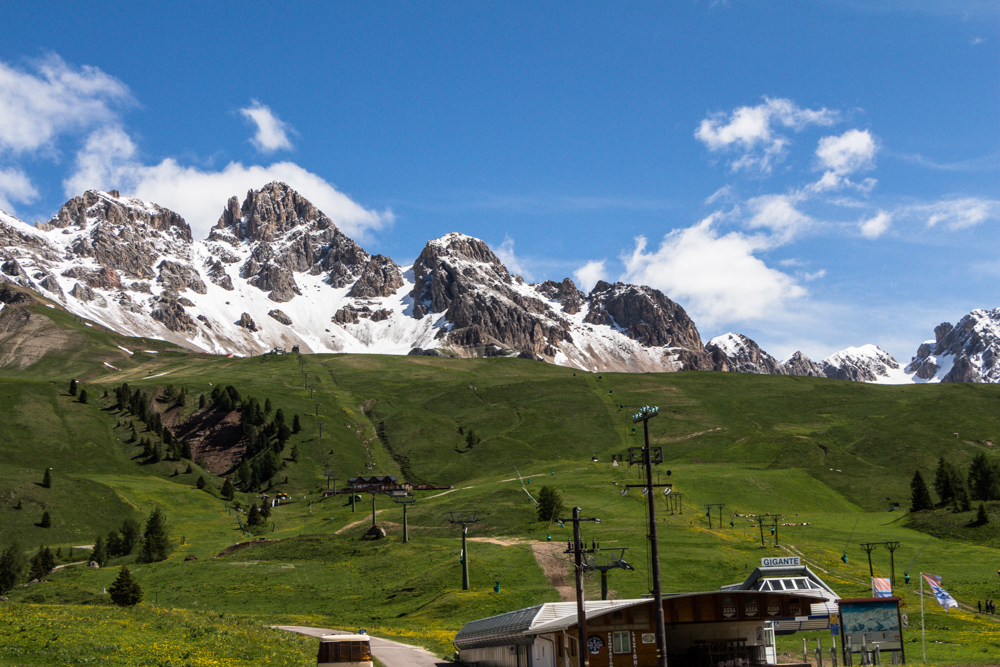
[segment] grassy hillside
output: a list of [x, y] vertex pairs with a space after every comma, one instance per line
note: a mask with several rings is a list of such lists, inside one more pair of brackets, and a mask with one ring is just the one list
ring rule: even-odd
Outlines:
[[[57, 363], [3, 369], [0, 392], [0, 545], [16, 539], [27, 548], [87, 544], [131, 516], [142, 520], [156, 504], [166, 511], [174, 552], [166, 562], [135, 567], [150, 606], [254, 617], [258, 623], [280, 621], [369, 630], [422, 643], [444, 654], [451, 636], [466, 620], [559, 598], [532, 553], [532, 543], [551, 549], [567, 567], [563, 546], [570, 530], [535, 520], [535, 501], [542, 484], [557, 488], [567, 504], [603, 521], [584, 532], [605, 547], [623, 547], [636, 572], [612, 571], [609, 584], [617, 597], [642, 595], [650, 584], [643, 496], [620, 491], [639, 480], [639, 467], [611, 466], [610, 457], [642, 443], [629, 418], [635, 406], [660, 405], [660, 416], [649, 423], [652, 444], [663, 447], [665, 462], [655, 472], [683, 497], [681, 514], [658, 501], [664, 586], [667, 591], [708, 590], [743, 579], [763, 555], [799, 553], [843, 596], [863, 595], [868, 588], [868, 562], [858, 543], [899, 540], [894, 567], [912, 619], [917, 579], [902, 587], [902, 571], [922, 551], [910, 570], [940, 574], [948, 590], [964, 604], [998, 596], [996, 527], [966, 528], [967, 518], [940, 510], [913, 519], [889, 510], [889, 501], [909, 505], [909, 481], [917, 468], [929, 479], [940, 455], [961, 467], [1000, 436], [1000, 387], [989, 385], [876, 386], [819, 379], [710, 373], [596, 375], [517, 359], [456, 359], [351, 355], [269, 356], [245, 359], [159, 354], [137, 354], [115, 371], [96, 361], [74, 373], [93, 399], [85, 406], [69, 396]], [[300, 452], [271, 481], [296, 501], [275, 510], [261, 542], [214, 559], [224, 548], [246, 540], [228, 503], [218, 498], [219, 479], [183, 461], [143, 465], [136, 445], [127, 442], [132, 423], [102, 395], [124, 382], [152, 391], [185, 386], [193, 400], [224, 383], [301, 419], [303, 430], [288, 443]], [[358, 539], [370, 523], [371, 497], [366, 493], [354, 513], [344, 496], [322, 499], [328, 469], [341, 479], [365, 473], [393, 474], [410, 481], [455, 485], [450, 493], [422, 492], [408, 514], [412, 542], [401, 543], [402, 509], [381, 495], [374, 502], [389, 539], [371, 543]], [[40, 605], [68, 601], [103, 608], [115, 570], [72, 566], [57, 571], [47, 584], [14, 589], [11, 599]], [[935, 664], [975, 664], [981, 643], [997, 642], [991, 620], [966, 614], [959, 623], [934, 610]], [[450, 511], [476, 510], [481, 521], [471, 527], [469, 549], [474, 591], [460, 591], [459, 531], [447, 521]], [[742, 514], [783, 514], [776, 541]], [[704, 512], [707, 503], [724, 503], [722, 528], [714, 511], [711, 529]], [[876, 574], [889, 574], [888, 552], [873, 552]], [[599, 596], [600, 576], [587, 575], [587, 597]], [[46, 467], [53, 467], [53, 488], [38, 486]], [[110, 351], [114, 341], [97, 331], [94, 344]], [[36, 526], [43, 508], [51, 511], [53, 527]], [[465, 438], [472, 429], [481, 439], [470, 449]], [[198, 475], [209, 480], [206, 492], [194, 488]]]

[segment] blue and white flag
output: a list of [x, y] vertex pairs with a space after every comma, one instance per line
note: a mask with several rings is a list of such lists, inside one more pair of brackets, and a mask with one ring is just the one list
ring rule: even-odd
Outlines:
[[877, 598], [888, 597], [892, 596], [891, 582], [890, 578], [885, 578], [873, 577], [872, 582], [873, 595]]
[[953, 597], [942, 588], [940, 584], [940, 577], [935, 575], [923, 574], [924, 578], [926, 579], [940, 604], [946, 611], [951, 608], [957, 608], [958, 604]]

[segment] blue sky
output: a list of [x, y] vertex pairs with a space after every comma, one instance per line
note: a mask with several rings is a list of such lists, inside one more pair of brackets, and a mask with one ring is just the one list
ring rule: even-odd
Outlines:
[[779, 358], [799, 348], [815, 359], [850, 345], [876, 343], [906, 363], [941, 320], [954, 322], [974, 307], [1000, 308], [1000, 0], [735, 0], [616, 3], [324, 2], [270, 3], [173, 2], [122, 10], [120, 3], [20, 1], [4, 8], [0, 24], [0, 208], [30, 222], [49, 219], [64, 201], [88, 188], [117, 189], [176, 209], [203, 238], [230, 196], [279, 178], [301, 190], [367, 249], [409, 263], [429, 240], [454, 230], [482, 238], [516, 271], [533, 281], [570, 277], [587, 290], [598, 279], [652, 284], [689, 310], [705, 340], [729, 330], [747, 334]]

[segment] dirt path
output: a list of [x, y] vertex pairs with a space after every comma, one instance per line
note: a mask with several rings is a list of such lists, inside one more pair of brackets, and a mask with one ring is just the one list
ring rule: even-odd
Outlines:
[[[370, 640], [372, 652], [386, 667], [452, 667], [454, 663], [442, 660], [423, 648], [405, 644], [372, 636]], [[342, 631], [302, 626], [272, 626], [278, 629], [314, 637], [320, 637], [327, 634], [347, 634]]]
[[[350, 529], [363, 523], [366, 523], [371, 520], [371, 517], [368, 517], [352, 522], [337, 530], [334, 534], [340, 534]], [[380, 509], [376, 511], [376, 516], [385, 510]]]
[[460, 490], [464, 490], [474, 488], [470, 486], [460, 488], [455, 488], [457, 489], [452, 489], [430, 496], [425, 497], [424, 500], [435, 498]]
[[512, 546], [524, 544], [529, 544], [528, 540], [517, 538], [506, 538], [484, 537], [468, 537], [467, 541], [481, 542], [494, 544], [502, 546]]
[[675, 438], [668, 439], [669, 442], [678, 442], [687, 440], [696, 437], [710, 433], [723, 430], [721, 427], [711, 429], [699, 432], [693, 433]]
[[570, 570], [567, 558], [563, 551], [565, 546], [561, 543], [537, 542], [531, 544], [535, 558], [553, 587], [559, 593], [561, 601], [567, 602], [576, 600], [575, 587], [568, 583], [570, 579], [569, 574]]

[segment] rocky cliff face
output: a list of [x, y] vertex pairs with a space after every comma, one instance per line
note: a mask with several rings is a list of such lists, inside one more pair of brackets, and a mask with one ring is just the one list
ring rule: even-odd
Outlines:
[[816, 377], [825, 377], [823, 366], [812, 361], [800, 351], [796, 351], [794, 354], [783, 362], [783, 366], [789, 375]]
[[414, 285], [410, 295], [414, 302], [413, 315], [418, 318], [431, 314], [442, 314], [450, 326], [441, 332], [444, 340], [450, 344], [474, 349], [489, 346], [507, 348], [537, 356], [554, 357], [557, 351], [555, 346], [564, 341], [571, 341], [568, 322], [557, 315], [533, 288], [511, 275], [485, 243], [478, 239], [453, 233], [427, 244], [413, 266]]
[[788, 370], [776, 359], [764, 351], [752, 340], [740, 334], [728, 333], [711, 339], [705, 348], [711, 359], [713, 369], [718, 371], [760, 374], [790, 374]]
[[912, 360], [905, 370], [926, 381], [957, 382], [1000, 382], [1000, 309], [987, 310], [976, 309], [964, 317], [955, 325], [945, 322], [934, 329], [935, 338], [921, 344]]
[[[240, 206], [237, 197], [230, 198], [216, 226], [211, 230], [209, 240], [245, 249], [249, 255], [240, 267], [239, 276], [258, 289], [267, 293], [270, 300], [281, 303], [290, 301], [302, 293], [296, 280], [296, 274], [325, 275], [327, 284], [338, 288], [353, 284], [358, 288], [353, 296], [386, 296], [402, 285], [401, 269], [391, 260], [380, 255], [374, 259], [357, 244], [342, 233], [329, 218], [298, 193], [285, 184], [274, 182], [257, 191], [250, 190]], [[211, 267], [218, 285], [226, 286], [217, 265]], [[218, 247], [218, 260], [225, 261], [226, 251]], [[356, 285], [358, 278], [363, 278], [360, 285]]]
[[[341, 232], [328, 217], [286, 184], [272, 183], [227, 202], [207, 241], [193, 240], [187, 223], [173, 211], [112, 192], [89, 191], [67, 202], [49, 222], [33, 227], [0, 212], [0, 283], [14, 283], [122, 334], [162, 338], [195, 349], [218, 353], [251, 354], [276, 348], [298, 346], [302, 351], [449, 354], [460, 356], [520, 356], [593, 371], [664, 371], [710, 369], [735, 372], [805, 375], [871, 382], [950, 381], [999, 381], [1000, 310], [975, 310], [954, 326], [946, 322], [935, 329], [935, 339], [922, 344], [906, 370], [876, 346], [851, 347], [816, 364], [798, 352], [781, 364], [750, 339], [735, 333], [714, 338], [704, 347], [698, 329], [682, 307], [654, 288], [601, 281], [586, 295], [569, 279], [532, 285], [511, 274], [482, 240], [455, 233], [429, 242], [411, 268], [402, 269], [389, 257], [370, 254]], [[22, 339], [30, 340], [28, 311], [6, 306], [5, 327], [18, 326]]]
[[857, 347], [851, 347], [823, 359], [823, 369], [826, 377], [836, 379], [866, 382], [880, 382], [897, 379], [905, 381], [900, 364], [890, 355], [873, 344]]

